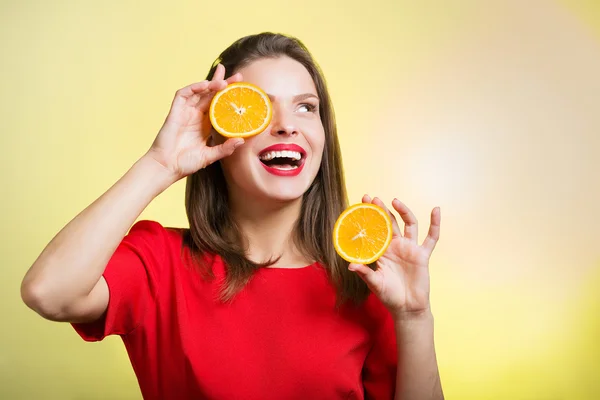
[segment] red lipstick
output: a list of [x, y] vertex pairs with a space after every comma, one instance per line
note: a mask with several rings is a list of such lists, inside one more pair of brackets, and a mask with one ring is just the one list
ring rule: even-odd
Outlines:
[[261, 161], [261, 165], [270, 173], [277, 176], [290, 177], [296, 176], [300, 174], [303, 168], [306, 155], [306, 151], [300, 146], [295, 144], [288, 144], [280, 143], [268, 147], [264, 149], [259, 153], [259, 157], [264, 154], [273, 151], [292, 151], [300, 153], [301, 157], [300, 161], [297, 162], [298, 167], [291, 169], [282, 169], [270, 166]]

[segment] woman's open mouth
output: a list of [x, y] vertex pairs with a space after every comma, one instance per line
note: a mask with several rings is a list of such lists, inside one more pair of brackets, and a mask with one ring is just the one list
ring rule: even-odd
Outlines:
[[300, 173], [304, 164], [306, 157], [305, 151], [299, 146], [291, 144], [281, 144], [268, 147], [259, 154], [259, 159], [267, 171], [273, 174], [281, 176], [294, 176]]
[[259, 156], [260, 161], [264, 164], [270, 167], [279, 169], [284, 170], [290, 170], [298, 168], [301, 164], [303, 160], [301, 152], [284, 150], [285, 151], [271, 151], [264, 153]]

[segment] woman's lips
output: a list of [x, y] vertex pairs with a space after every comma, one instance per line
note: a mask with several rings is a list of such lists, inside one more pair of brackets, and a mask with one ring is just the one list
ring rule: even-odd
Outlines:
[[286, 167], [285, 169], [267, 165], [261, 161], [261, 165], [270, 173], [277, 176], [287, 177], [291, 177], [296, 176], [300, 174], [303, 168], [305, 163], [305, 159], [303, 158], [297, 167], [292, 167], [290, 168]]
[[[304, 165], [306, 157], [306, 151], [299, 145], [292, 143], [278, 143], [270, 146], [262, 150], [259, 154], [259, 158], [264, 168], [270, 173], [277, 176], [296, 176], [300, 174]], [[290, 160], [290, 162], [284, 164], [282, 163], [278, 165], [277, 162], [269, 162], [277, 158], [285, 158]], [[266, 164], [268, 161], [271, 165]]]

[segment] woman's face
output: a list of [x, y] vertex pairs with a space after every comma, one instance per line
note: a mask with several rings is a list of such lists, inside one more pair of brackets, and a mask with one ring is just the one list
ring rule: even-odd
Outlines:
[[[280, 57], [275, 59], [260, 59], [238, 70], [242, 75], [243, 81], [256, 85], [268, 94], [273, 106], [273, 117], [269, 126], [260, 134], [250, 138], [230, 156], [220, 161], [222, 166], [231, 196], [264, 200], [289, 201], [298, 199], [304, 194], [315, 178], [320, 167], [325, 141], [325, 135], [319, 111], [319, 100], [314, 82], [304, 66], [289, 57]], [[216, 143], [221, 143], [224, 139], [214, 132]]]

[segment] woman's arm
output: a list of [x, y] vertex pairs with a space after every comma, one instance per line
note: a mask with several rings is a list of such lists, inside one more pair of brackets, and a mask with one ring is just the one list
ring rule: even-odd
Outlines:
[[159, 194], [176, 181], [199, 170], [216, 161], [233, 153], [236, 147], [243, 143], [243, 139], [230, 139], [219, 145], [212, 147], [207, 145], [207, 140], [210, 136], [210, 123], [207, 123], [210, 103], [216, 92], [225, 88], [227, 84], [242, 80], [241, 74], [236, 74], [226, 80], [224, 67], [219, 65], [212, 80], [195, 83], [177, 91], [164, 124], [148, 152], [111, 188], [64, 227], [45, 248], [24, 277], [21, 288], [22, 300], [31, 308], [47, 319], [74, 322], [88, 322], [99, 318], [107, 308], [109, 297], [108, 287], [102, 275], [111, 257], [128, 230], [148, 204]]
[[395, 400], [402, 400], [425, 399], [440, 400], [444, 398], [441, 385], [434, 344], [433, 314], [428, 310], [414, 315], [400, 315], [394, 317], [398, 357]]
[[401, 202], [394, 198], [392, 205], [404, 223], [404, 229], [402, 233], [395, 217], [379, 198], [372, 199], [365, 195], [362, 202], [375, 204], [387, 210], [392, 220], [392, 240], [387, 250], [377, 261], [375, 270], [360, 264], [350, 264], [349, 269], [356, 272], [390, 312], [394, 321], [398, 355], [395, 400], [438, 400], [443, 398], [434, 346], [433, 329], [433, 318], [430, 310], [429, 295], [430, 288], [429, 259], [439, 239], [441, 218], [440, 208], [432, 209], [429, 231], [421, 246], [417, 243], [418, 233], [417, 217]]
[[92, 321], [100, 317], [106, 309], [108, 302], [108, 289], [104, 280], [101, 276], [111, 256], [128, 230], [148, 204], [159, 194], [170, 185], [171, 179], [166, 170], [150, 157], [143, 157], [113, 186], [66, 225], [49, 243], [26, 274], [22, 282], [21, 293], [24, 302], [40, 315], [48, 319], [58, 321], [83, 322]]

